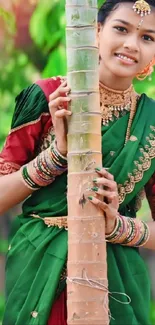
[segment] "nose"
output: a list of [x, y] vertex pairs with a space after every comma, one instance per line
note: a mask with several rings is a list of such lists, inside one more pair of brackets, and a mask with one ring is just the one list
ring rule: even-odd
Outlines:
[[124, 49], [128, 50], [129, 51], [136, 53], [140, 51], [139, 50], [138, 41], [136, 37], [132, 36], [128, 37], [127, 36], [124, 42], [124, 46], [123, 44]]

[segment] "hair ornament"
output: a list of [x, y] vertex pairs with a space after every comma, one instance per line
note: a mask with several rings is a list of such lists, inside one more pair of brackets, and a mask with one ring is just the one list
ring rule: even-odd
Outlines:
[[134, 3], [133, 8], [133, 10], [139, 15], [142, 17], [143, 17], [150, 14], [151, 12], [151, 8], [149, 4], [144, 0], [138, 0]]

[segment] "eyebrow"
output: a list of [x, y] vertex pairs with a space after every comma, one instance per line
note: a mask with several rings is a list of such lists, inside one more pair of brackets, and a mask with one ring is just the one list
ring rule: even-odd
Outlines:
[[[114, 21], [120, 22], [125, 25], [127, 26], [131, 26], [133, 25], [128, 22], [121, 19], [115, 19]], [[154, 33], [155, 35], [155, 30], [149, 29], [145, 29], [145, 32], [152, 33]]]

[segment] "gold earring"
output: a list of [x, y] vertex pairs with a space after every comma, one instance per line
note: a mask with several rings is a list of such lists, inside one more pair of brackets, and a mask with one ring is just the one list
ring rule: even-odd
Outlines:
[[150, 63], [146, 66], [142, 72], [137, 74], [136, 77], [137, 79], [141, 81], [145, 79], [147, 76], [151, 75], [154, 69], [153, 68], [155, 64], [155, 58], [153, 58]]

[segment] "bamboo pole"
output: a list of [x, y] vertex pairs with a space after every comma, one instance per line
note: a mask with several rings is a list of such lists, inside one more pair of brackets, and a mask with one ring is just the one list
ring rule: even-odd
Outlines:
[[106, 253], [105, 230], [104, 214], [91, 204], [87, 197], [93, 193], [90, 190], [93, 185], [93, 178], [97, 177], [94, 168], [98, 166], [102, 166], [101, 141], [101, 122], [99, 88], [99, 80], [98, 63], [99, 57], [97, 43], [97, 0], [66, 0], [66, 10], [67, 26], [66, 30], [67, 48], [67, 62], [68, 70], [67, 79], [72, 91], [70, 95], [72, 99], [70, 107], [73, 113], [68, 126], [68, 269], [67, 292], [68, 325], [109, 325], [108, 311], [107, 272]]

